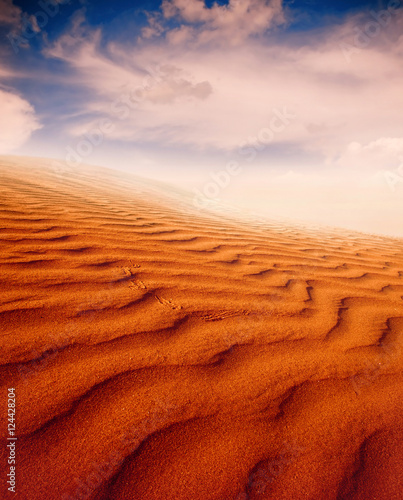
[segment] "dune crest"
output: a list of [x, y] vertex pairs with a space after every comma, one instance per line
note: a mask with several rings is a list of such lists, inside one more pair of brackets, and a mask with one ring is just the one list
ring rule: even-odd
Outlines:
[[[14, 386], [17, 399], [17, 492], [13, 498], [32, 500], [75, 499], [108, 500], [250, 500], [269, 499], [344, 500], [397, 500], [403, 498], [402, 408], [403, 404], [403, 253], [402, 240], [338, 230], [310, 231], [273, 222], [252, 225], [193, 211], [180, 196], [166, 196], [160, 188], [104, 169], [58, 170], [48, 161], [0, 157], [1, 202], [0, 249], [1, 293], [1, 393]], [[6, 463], [7, 425], [3, 422], [1, 433], [1, 460]], [[1, 498], [10, 498], [3, 476]]]

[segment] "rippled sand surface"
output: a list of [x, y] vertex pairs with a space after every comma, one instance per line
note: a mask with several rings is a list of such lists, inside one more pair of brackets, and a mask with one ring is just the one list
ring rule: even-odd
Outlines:
[[165, 195], [162, 188], [97, 168], [57, 169], [47, 160], [0, 158], [0, 235], [1, 325], [1, 460], [5, 466], [7, 429], [5, 418], [7, 388], [14, 387], [17, 395], [17, 494], [8, 493], [3, 472], [0, 497], [33, 500], [79, 499], [104, 500], [344, 500], [401, 500], [403, 496], [403, 300], [403, 240], [332, 230], [311, 230], [275, 223], [248, 223], [198, 212], [178, 196]]

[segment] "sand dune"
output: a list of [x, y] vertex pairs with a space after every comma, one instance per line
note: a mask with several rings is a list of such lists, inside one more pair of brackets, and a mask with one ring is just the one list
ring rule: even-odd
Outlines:
[[[403, 372], [403, 251], [402, 240], [337, 230], [312, 230], [270, 222], [244, 222], [195, 211], [177, 192], [165, 194], [160, 187], [102, 169], [56, 170], [51, 162], [24, 158], [1, 158], [0, 163], [1, 200], [0, 249], [1, 293], [1, 370], [2, 418], [6, 416], [7, 388], [14, 387], [17, 399], [17, 493], [8, 493], [3, 473], [0, 497], [33, 500], [73, 499], [110, 500], [248, 500], [269, 499], [344, 500], [397, 500], [403, 498]], [[0, 452], [3, 465], [7, 457], [7, 424], [2, 419]]]

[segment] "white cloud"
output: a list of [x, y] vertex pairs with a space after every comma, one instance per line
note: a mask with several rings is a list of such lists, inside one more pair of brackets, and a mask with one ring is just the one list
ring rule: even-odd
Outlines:
[[41, 126], [30, 103], [12, 91], [0, 88], [0, 108], [2, 112], [0, 115], [0, 154], [6, 154], [16, 150], [26, 142], [34, 131], [39, 129]]
[[[162, 35], [159, 25], [152, 24], [159, 37], [132, 44], [111, 43], [101, 48], [102, 32], [87, 27], [82, 13], [76, 16], [72, 28], [47, 50], [45, 54], [67, 61], [75, 71], [73, 79], [76, 85], [93, 92], [85, 110], [90, 116], [74, 124], [69, 131], [74, 134], [96, 127], [99, 118], [110, 117], [116, 124], [109, 137], [129, 141], [193, 146], [200, 149], [237, 150], [241, 144], [249, 144], [264, 129], [268, 127], [273, 116], [273, 109], [287, 108], [298, 116], [281, 134], [274, 135], [273, 143], [294, 144], [308, 151], [325, 155], [329, 162], [337, 165], [337, 158], [344, 157], [338, 164], [347, 166], [349, 158], [346, 154], [349, 143], [369, 144], [383, 137], [395, 137], [401, 125], [403, 74], [402, 66], [403, 40], [399, 31], [403, 24], [403, 12], [396, 11], [387, 29], [371, 40], [370, 45], [353, 55], [353, 64], [347, 62], [339, 42], [350, 40], [355, 28], [366, 22], [362, 17], [348, 19], [344, 24], [309, 35], [292, 35], [287, 42], [265, 36], [257, 38], [284, 18], [280, 1], [239, 0], [207, 9], [203, 1], [165, 0], [163, 11], [164, 19], [175, 20], [177, 24]], [[207, 40], [211, 33], [230, 43], [226, 45], [222, 43], [189, 45], [189, 40]], [[243, 44], [232, 46], [232, 33], [243, 38]]]
[[[183, 37], [186, 33], [187, 39], [199, 43], [205, 43], [223, 41], [228, 45], [241, 43], [252, 35], [261, 35], [274, 26], [285, 23], [285, 19], [282, 6], [282, 0], [230, 0], [228, 5], [219, 5], [215, 2], [211, 8], [207, 8], [203, 0], [164, 0], [162, 4], [163, 18], [168, 19], [175, 19], [186, 24], [180, 29], [174, 32], [180, 32]], [[192, 30], [185, 25], [196, 25]]]
[[141, 101], [148, 101], [154, 104], [169, 104], [181, 99], [191, 99], [202, 100], [207, 99], [212, 92], [212, 88], [210, 83], [206, 81], [195, 83], [185, 77], [184, 71], [174, 66], [166, 65], [159, 68], [159, 76], [151, 85], [137, 91], [135, 95]]
[[342, 167], [353, 167], [366, 170], [370, 169], [379, 171], [396, 168], [403, 162], [403, 137], [382, 137], [374, 141], [364, 144], [357, 142], [350, 143], [337, 161], [337, 164]]

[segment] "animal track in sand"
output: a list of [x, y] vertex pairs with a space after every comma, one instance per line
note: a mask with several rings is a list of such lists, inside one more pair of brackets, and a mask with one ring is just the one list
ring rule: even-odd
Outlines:
[[139, 268], [142, 266], [139, 264], [135, 264], [131, 261], [130, 260], [131, 267], [135, 268]]
[[182, 309], [182, 306], [179, 306], [173, 303], [171, 300], [165, 299], [162, 298], [157, 295], [155, 295], [156, 300], [162, 305], [163, 305], [167, 306], [174, 310], [178, 309]]
[[127, 276], [131, 276], [133, 275], [130, 267], [122, 267], [122, 269], [125, 275]]
[[147, 289], [146, 285], [140, 280], [131, 280], [129, 284], [129, 288], [136, 289]]
[[208, 312], [197, 314], [196, 312], [195, 316], [198, 316], [205, 321], [219, 321], [227, 318], [239, 316], [248, 316], [250, 313], [250, 311], [243, 310], [241, 311], [228, 311], [222, 310], [224, 311]]
[[[56, 500], [62, 495], [79, 497], [84, 488], [88, 498], [119, 500], [128, 498], [221, 500], [255, 498], [291, 500], [295, 498], [326, 499], [402, 498], [403, 470], [402, 437], [403, 361], [403, 252], [400, 240], [337, 232], [297, 232], [274, 224], [260, 233], [238, 221], [212, 216], [190, 218], [191, 212], [146, 192], [142, 198], [135, 182], [115, 187], [106, 174], [84, 177], [77, 171], [77, 183], [64, 185], [29, 167], [0, 166], [0, 174], [5, 171], [2, 194], [0, 267], [3, 297], [0, 312], [3, 387], [16, 387], [19, 404], [19, 499]], [[37, 203], [47, 185], [56, 191], [43, 207]], [[20, 194], [21, 179], [32, 180], [32, 194]], [[71, 215], [61, 212], [59, 200], [67, 200]], [[103, 206], [105, 195], [119, 211]], [[38, 228], [55, 230], [36, 234]], [[67, 235], [71, 240], [54, 240]], [[82, 253], [77, 248], [93, 249]]]
[[133, 268], [137, 269], [141, 267], [142, 266], [138, 264], [134, 264], [131, 260], [130, 262], [130, 266], [122, 266], [121, 268], [126, 276], [134, 276], [134, 274], [132, 270]]

